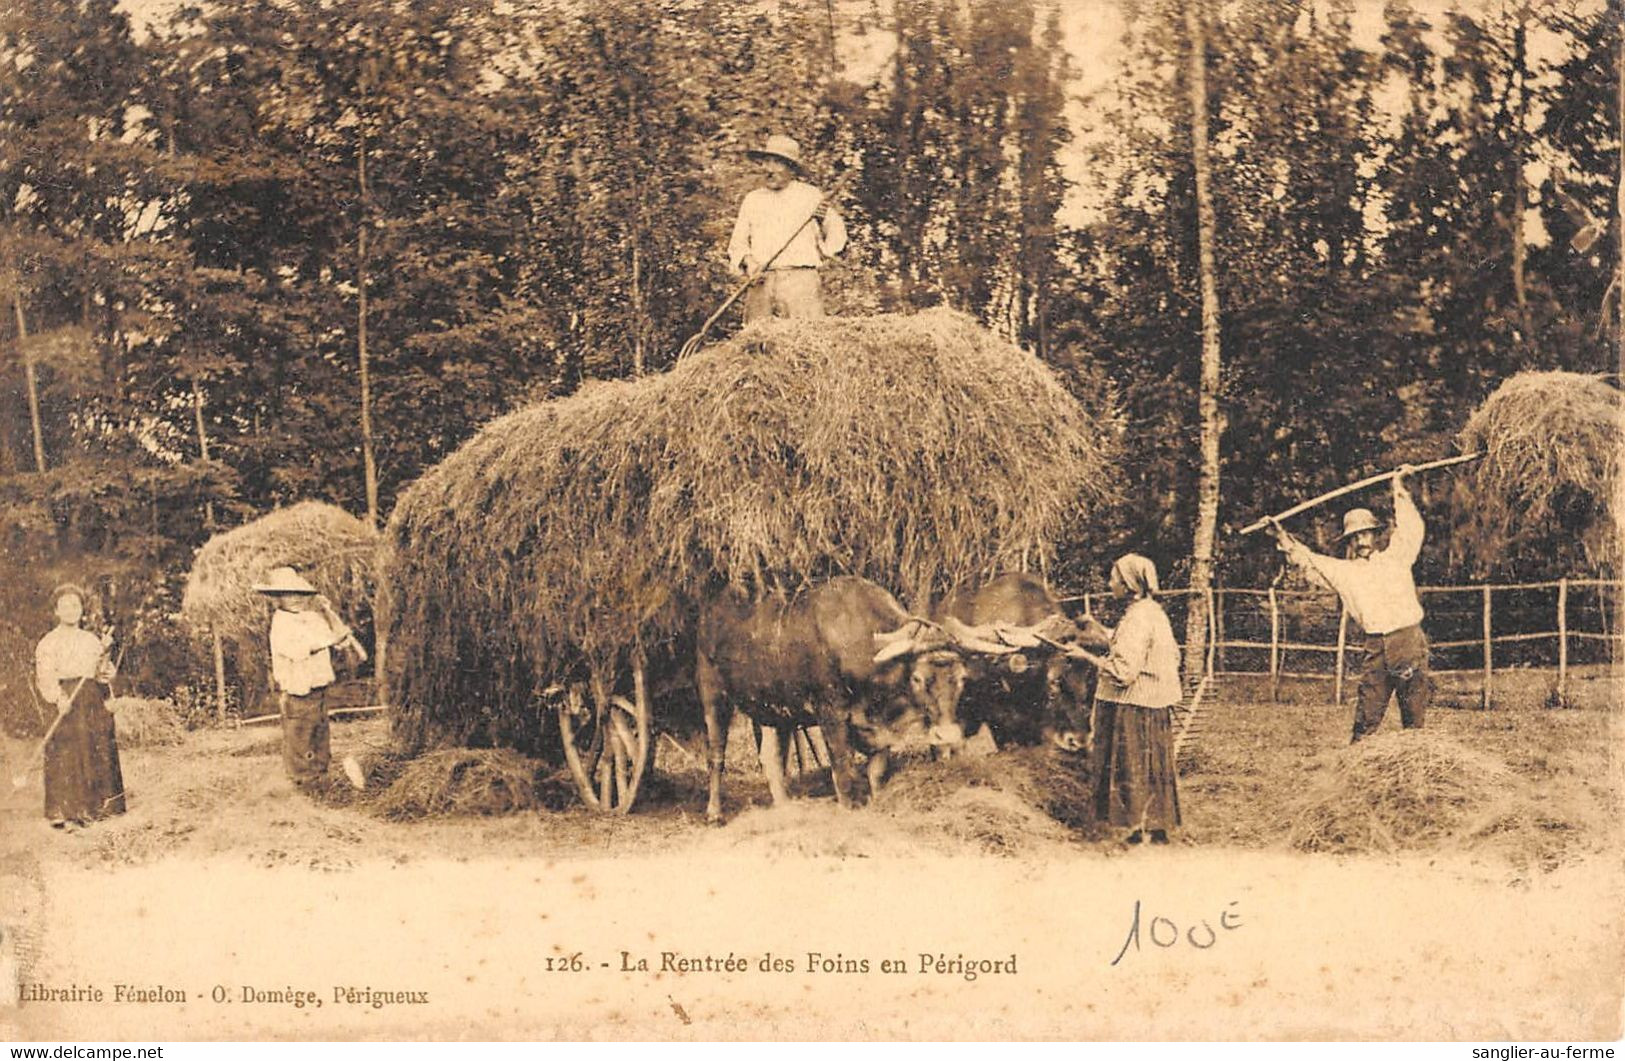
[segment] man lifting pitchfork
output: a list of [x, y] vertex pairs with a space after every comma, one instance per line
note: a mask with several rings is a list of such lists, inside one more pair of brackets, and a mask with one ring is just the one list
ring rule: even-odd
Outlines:
[[1428, 667], [1429, 645], [1421, 626], [1424, 614], [1412, 572], [1426, 533], [1423, 521], [1404, 479], [1413, 467], [1405, 464], [1392, 474], [1394, 527], [1386, 548], [1377, 549], [1377, 535], [1383, 525], [1371, 510], [1359, 507], [1345, 512], [1341, 542], [1345, 543], [1345, 559], [1315, 553], [1285, 531], [1275, 517], [1267, 522], [1286, 558], [1303, 569], [1312, 580], [1337, 592], [1350, 615], [1365, 632], [1367, 650], [1359, 686], [1351, 742], [1357, 742], [1380, 726], [1391, 697], [1397, 694], [1403, 728], [1422, 728], [1433, 688]]

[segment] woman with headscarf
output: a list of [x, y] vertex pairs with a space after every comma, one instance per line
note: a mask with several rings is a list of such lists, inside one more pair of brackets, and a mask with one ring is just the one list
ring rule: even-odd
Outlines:
[[43, 745], [44, 814], [56, 828], [73, 828], [125, 811], [126, 806], [113, 717], [106, 706], [105, 686], [116, 674], [108, 653], [112, 635], [98, 636], [80, 627], [88, 595], [84, 589], [70, 584], [56, 588], [51, 598], [58, 625], [43, 637], [36, 648], [36, 677], [40, 693], [59, 712]]
[[1118, 559], [1111, 569], [1110, 590], [1115, 597], [1131, 599], [1119, 624], [1112, 633], [1109, 655], [1102, 657], [1080, 649], [1074, 650], [1100, 669], [1094, 737], [1094, 797], [1097, 819], [1131, 830], [1125, 840], [1133, 845], [1148, 836], [1153, 843], [1167, 843], [1169, 830], [1180, 825], [1170, 708], [1181, 700], [1179, 651], [1167, 614], [1155, 598], [1159, 588], [1156, 566], [1146, 557], [1131, 553]]

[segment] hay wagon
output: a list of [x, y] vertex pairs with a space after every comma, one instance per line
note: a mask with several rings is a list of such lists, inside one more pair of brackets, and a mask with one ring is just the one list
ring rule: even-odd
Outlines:
[[696, 608], [725, 585], [757, 595], [786, 594], [835, 574], [859, 574], [887, 586], [918, 611], [951, 585], [1046, 557], [1069, 520], [1085, 520], [1111, 497], [1121, 424], [1106, 402], [1087, 412], [1037, 358], [1002, 341], [963, 315], [939, 309], [916, 315], [762, 322], [654, 377], [590, 384], [572, 396], [523, 408], [490, 424], [401, 495], [386, 533], [387, 578], [379, 623], [391, 646], [389, 679], [396, 739], [408, 752], [449, 745], [510, 747], [535, 754], [561, 753], [584, 803], [605, 810], [628, 811], [651, 767], [656, 729], [675, 710], [664, 689], [679, 686]]

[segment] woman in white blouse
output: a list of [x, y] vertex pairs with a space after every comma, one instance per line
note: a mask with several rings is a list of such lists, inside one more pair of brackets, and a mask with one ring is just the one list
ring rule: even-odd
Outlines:
[[1179, 649], [1166, 613], [1155, 597], [1159, 587], [1155, 564], [1145, 557], [1130, 553], [1118, 559], [1111, 569], [1110, 588], [1114, 596], [1131, 600], [1112, 636], [1109, 655], [1104, 657], [1076, 650], [1100, 669], [1094, 736], [1095, 811], [1099, 820], [1130, 829], [1125, 841], [1133, 845], [1148, 836], [1153, 843], [1168, 843], [1168, 831], [1180, 825], [1170, 708], [1181, 700]]
[[43, 748], [44, 813], [56, 828], [72, 829], [127, 810], [113, 715], [107, 710], [105, 686], [114, 676], [114, 666], [108, 657], [111, 636], [100, 637], [80, 627], [88, 597], [84, 589], [71, 584], [58, 587], [52, 594], [52, 605], [59, 624], [43, 637], [36, 648], [36, 682], [42, 697], [56, 708], [59, 716]]

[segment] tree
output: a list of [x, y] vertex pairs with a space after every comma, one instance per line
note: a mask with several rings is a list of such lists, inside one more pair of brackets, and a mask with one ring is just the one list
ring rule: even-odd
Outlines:
[[1201, 459], [1190, 577], [1191, 605], [1187, 614], [1184, 672], [1188, 675], [1202, 673], [1208, 638], [1207, 611], [1199, 601], [1212, 587], [1213, 555], [1220, 496], [1220, 437], [1224, 428], [1218, 405], [1221, 376], [1220, 306], [1215, 263], [1216, 230], [1209, 156], [1208, 108], [1206, 81], [1207, 37], [1198, 0], [1183, 0], [1186, 29], [1189, 37], [1189, 98], [1191, 117], [1191, 150], [1197, 207], [1197, 235], [1202, 327], [1199, 413], [1201, 428]]

